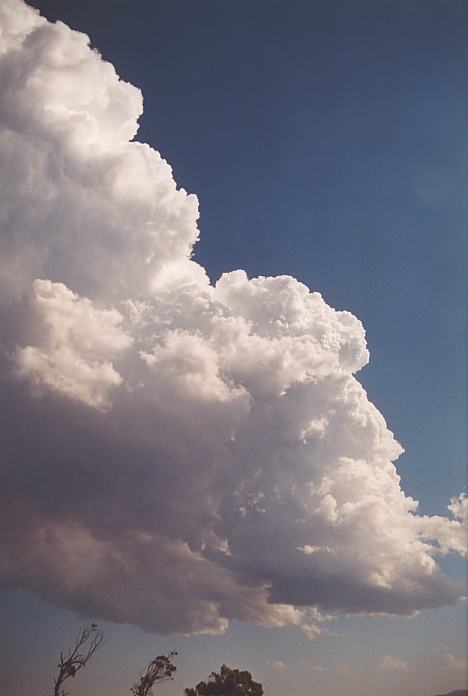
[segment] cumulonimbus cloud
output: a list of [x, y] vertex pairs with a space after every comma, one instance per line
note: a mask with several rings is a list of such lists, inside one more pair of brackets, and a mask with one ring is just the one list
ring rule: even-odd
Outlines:
[[19, 0], [3, 0], [0, 9], [1, 179], [1, 417], [3, 437], [1, 504], [0, 571], [3, 584], [29, 589], [51, 603], [72, 608], [81, 614], [134, 623], [150, 631], [218, 632], [233, 618], [271, 625], [304, 622], [312, 638], [332, 613], [407, 613], [456, 601], [461, 590], [439, 570], [435, 555], [464, 549], [462, 521], [466, 498], [451, 501], [452, 518], [418, 516], [417, 503], [403, 493], [394, 464], [402, 449], [354, 375], [369, 361], [362, 324], [351, 313], [330, 308], [320, 295], [289, 276], [249, 279], [243, 270], [225, 273], [214, 286], [191, 254], [198, 237], [196, 197], [176, 187], [170, 166], [148, 145], [133, 141], [143, 104], [139, 90], [119, 79], [113, 67], [89, 46], [89, 39], [60, 22], [52, 24]]

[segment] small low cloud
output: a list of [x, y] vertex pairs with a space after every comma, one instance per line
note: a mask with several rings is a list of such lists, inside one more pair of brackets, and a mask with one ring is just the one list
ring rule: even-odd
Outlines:
[[468, 661], [465, 659], [461, 659], [450, 653], [447, 653], [445, 657], [445, 663], [446, 669], [455, 671], [459, 671], [466, 672], [468, 668]]
[[354, 669], [355, 665], [354, 665], [350, 663], [342, 663], [344, 664], [339, 664], [336, 666], [336, 670], [341, 673], [347, 675], [352, 673]]
[[271, 665], [274, 669], [283, 671], [287, 669], [287, 666], [283, 661], [279, 660], [275, 660], [271, 662]]
[[395, 658], [389, 655], [384, 655], [379, 665], [379, 669], [382, 671], [408, 671], [409, 669], [407, 662], [401, 659]]
[[438, 655], [441, 660], [442, 668], [445, 670], [457, 672], [468, 672], [468, 661], [464, 658], [460, 658], [455, 655], [451, 652], [447, 646], [441, 647], [435, 647], [433, 651], [434, 655]]
[[323, 630], [319, 625], [315, 624], [302, 624], [301, 627], [303, 631], [309, 640], [314, 640], [322, 634]]

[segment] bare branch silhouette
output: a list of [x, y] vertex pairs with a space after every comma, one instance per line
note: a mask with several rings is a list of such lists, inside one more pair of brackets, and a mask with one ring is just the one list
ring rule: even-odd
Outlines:
[[173, 674], [176, 670], [173, 660], [178, 653], [172, 650], [167, 656], [164, 655], [158, 656], [151, 661], [145, 671], [141, 673], [139, 681], [132, 686], [131, 693], [134, 696], [153, 696], [152, 688], [155, 683], [159, 683], [173, 679]]
[[77, 672], [87, 664], [96, 651], [100, 648], [104, 641], [104, 637], [102, 632], [98, 630], [97, 624], [94, 623], [80, 628], [75, 643], [74, 647], [69, 649], [67, 653], [61, 652], [57, 675], [54, 678], [54, 689], [53, 696], [67, 696], [68, 692], [65, 689], [64, 684], [70, 677], [74, 678]]

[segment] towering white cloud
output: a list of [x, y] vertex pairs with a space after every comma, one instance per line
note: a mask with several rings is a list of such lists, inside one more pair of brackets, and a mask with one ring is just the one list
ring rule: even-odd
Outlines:
[[404, 495], [393, 463], [403, 451], [354, 375], [368, 360], [363, 326], [351, 313], [332, 310], [320, 296], [289, 276], [249, 279], [242, 270], [224, 274], [213, 287], [203, 268], [190, 258], [197, 235], [197, 198], [176, 187], [169, 165], [149, 146], [133, 141], [142, 107], [140, 91], [119, 80], [112, 66], [90, 47], [88, 38], [59, 22], [52, 25], [19, 0], [4, 0], [0, 7], [0, 69], [1, 93], [0, 172], [2, 371], [1, 417], [4, 430], [1, 501], [0, 572], [4, 583], [30, 589], [47, 600], [83, 613], [137, 624], [151, 631], [222, 631], [231, 617], [271, 625], [302, 622], [311, 637], [319, 633], [325, 612], [380, 612], [410, 614], [419, 609], [456, 601], [461, 590], [441, 573], [434, 556], [465, 547], [461, 517], [466, 500], [451, 501], [453, 519], [417, 516], [417, 503]]

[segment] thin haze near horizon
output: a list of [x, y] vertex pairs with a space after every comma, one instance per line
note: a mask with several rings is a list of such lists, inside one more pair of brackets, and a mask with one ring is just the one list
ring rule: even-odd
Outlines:
[[[6, 684], [13, 695], [25, 693], [17, 655], [26, 652], [44, 691], [49, 673], [42, 665], [71, 639], [78, 615], [105, 622], [110, 648], [75, 688], [117, 694], [150, 654], [178, 645], [181, 676], [166, 692], [176, 694], [226, 661], [251, 670], [273, 696], [283, 692], [329, 694], [346, 685], [349, 694], [448, 691], [466, 680], [460, 555], [465, 551], [462, 401], [458, 384], [463, 348], [460, 259], [461, 183], [458, 154], [460, 105], [458, 5], [421, 4], [419, 13], [382, 2], [381, 14], [363, 2], [354, 18], [337, 2], [329, 10], [300, 3], [199, 3], [197, 13], [189, 3], [142, 3], [139, 13], [119, 2], [111, 18], [69, 5], [65, 23], [50, 23], [19, 0], [2, 5], [2, 269], [2, 418], [4, 425], [3, 533], [0, 549], [6, 620]], [[89, 32], [104, 58], [66, 24]], [[146, 11], [154, 24], [156, 37], [143, 30]], [[54, 2], [39, 8], [54, 21]], [[395, 60], [394, 39], [404, 51]]]

